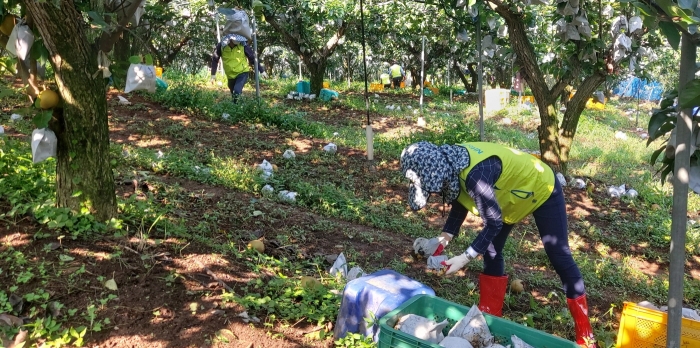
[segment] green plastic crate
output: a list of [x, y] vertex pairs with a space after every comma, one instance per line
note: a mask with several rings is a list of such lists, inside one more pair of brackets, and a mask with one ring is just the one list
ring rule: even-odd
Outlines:
[[[388, 313], [380, 319], [380, 330], [378, 348], [422, 348], [426, 347], [435, 348], [442, 348], [437, 344], [433, 344], [394, 329], [397, 322], [404, 314], [416, 314], [438, 322], [447, 319], [450, 323], [443, 331], [445, 337], [453, 325], [467, 314], [470, 308], [448, 301], [439, 297], [428, 295], [418, 295], [413, 297], [394, 310]], [[574, 342], [497, 317], [484, 313], [485, 318], [492, 335], [497, 338], [497, 342], [503, 345], [511, 344], [510, 336], [514, 335], [536, 348], [579, 348], [579, 346]]]

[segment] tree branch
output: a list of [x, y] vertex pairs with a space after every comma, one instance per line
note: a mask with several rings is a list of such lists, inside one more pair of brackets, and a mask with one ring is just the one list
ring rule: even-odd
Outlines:
[[[113, 32], [109, 33], [103, 32], [99, 40], [99, 47], [103, 52], [107, 53], [112, 50], [114, 45], [118, 40], [123, 30], [129, 22], [134, 15], [137, 10], [141, 5], [144, 0], [139, 0], [131, 3], [123, 12], [124, 16], [121, 18], [120, 17], [117, 25], [117, 29]], [[121, 3], [123, 6], [124, 2]]]
[[274, 14], [266, 11], [265, 16], [266, 21], [279, 33], [281, 33], [290, 49], [299, 56], [303, 56], [300, 45], [298, 43], [297, 39], [295, 38], [280, 25], [277, 21]]
[[192, 37], [188, 36], [185, 36], [172, 48], [172, 52], [168, 54], [165, 58], [161, 63], [162, 66], [169, 65], [186, 45], [187, 45], [192, 38]]
[[324, 57], [328, 56], [336, 47], [337, 46], [339, 41], [345, 34], [345, 32], [348, 26], [348, 22], [347, 21], [343, 21], [343, 22], [336, 33], [330, 38], [324, 47], [323, 54]]

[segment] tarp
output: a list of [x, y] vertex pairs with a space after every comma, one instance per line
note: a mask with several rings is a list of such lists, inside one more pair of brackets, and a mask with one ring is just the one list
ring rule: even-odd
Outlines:
[[663, 93], [663, 87], [659, 82], [649, 81], [635, 77], [631, 77], [619, 83], [613, 90], [613, 94], [621, 97], [638, 98], [641, 100], [652, 101], [658, 102], [661, 98]]

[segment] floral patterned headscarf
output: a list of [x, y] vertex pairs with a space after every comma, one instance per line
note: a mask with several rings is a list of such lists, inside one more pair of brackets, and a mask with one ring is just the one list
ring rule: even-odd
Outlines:
[[402, 151], [400, 162], [402, 174], [411, 181], [409, 188], [409, 204], [412, 210], [419, 210], [424, 208], [431, 193], [441, 193], [447, 202], [452, 202], [458, 197], [460, 190], [459, 175], [462, 170], [469, 166], [470, 158], [467, 149], [458, 145], [444, 145], [438, 146], [429, 142], [422, 141], [410, 145]]
[[221, 45], [224, 46], [228, 45], [230, 41], [233, 41], [238, 44], [243, 44], [244, 46], [247, 41], [248, 40], [246, 38], [238, 34], [229, 34], [225, 36], [224, 36], [221, 41]]

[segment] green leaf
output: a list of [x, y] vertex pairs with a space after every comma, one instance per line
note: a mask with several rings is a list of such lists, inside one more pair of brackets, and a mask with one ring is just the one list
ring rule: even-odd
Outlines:
[[678, 99], [680, 107], [683, 109], [693, 108], [700, 105], [700, 80], [692, 80], [685, 85], [680, 92], [679, 99]]
[[652, 11], [647, 5], [643, 3], [638, 1], [636, 1], [632, 2], [632, 4], [639, 9], [642, 14], [646, 16], [656, 16], [656, 12]]
[[75, 258], [71, 256], [63, 254], [59, 255], [59, 260], [65, 262], [73, 261]]
[[649, 164], [652, 166], [655, 165], [656, 162], [660, 154], [665, 150], [666, 146], [662, 146], [662, 147], [658, 149], [653, 152], [650, 158]]
[[663, 124], [658, 130], [656, 136], [657, 138], [671, 131], [675, 128], [675, 124], [676, 118], [674, 117], [670, 117], [671, 121], [668, 122]]
[[666, 165], [666, 167], [662, 167], [662, 171], [660, 176], [661, 178], [661, 184], [664, 184], [666, 181], [666, 177], [673, 171], [674, 165], [675, 164], [669, 164], [671, 165]]
[[45, 65], [47, 61], [49, 56], [49, 52], [46, 48], [42, 39], [39, 39], [34, 41], [30, 50], [30, 57], [37, 60], [41, 65]]
[[[692, 18], [682, 9], [678, 6], [671, 0], [656, 0], [657, 5], [658, 5], [668, 14], [672, 16], [680, 17], [686, 22], [693, 23]], [[679, 22], [678, 24], [683, 24], [683, 22]]]
[[649, 28], [649, 30], [653, 30], [657, 28], [658, 26], [659, 21], [657, 16], [653, 15], [649, 15], [647, 16], [643, 16], [643, 26]]
[[674, 90], [668, 92], [664, 94], [663, 98], [660, 104], [660, 109], [665, 109], [673, 106], [675, 100], [678, 96], [678, 92], [674, 88]]
[[[0, 73], [4, 70], [8, 71], [13, 74], [16, 74], [15, 68], [16, 66], [16, 59], [9, 57], [5, 56], [7, 57], [0, 57]], [[4, 96], [0, 96], [0, 98], [2, 97]], [[1, 89], [0, 92], [2, 92]]]
[[101, 15], [94, 11], [90, 11], [88, 12], [87, 12], [90, 18], [92, 19], [93, 23], [99, 27], [104, 31], [108, 31], [109, 26]]
[[672, 123], [675, 127], [675, 118], [669, 116], [669, 112], [655, 112], [651, 117], [649, 122], [648, 129], [649, 137], [648, 144], [662, 135], [666, 132], [661, 132], [664, 125], [670, 123]]
[[145, 55], [145, 64], [148, 65], [154, 65], [152, 56], [150, 54], [146, 54], [148, 55]]
[[667, 39], [670, 45], [676, 50], [678, 49], [680, 42], [680, 37], [681, 39], [680, 33], [673, 23], [667, 22], [659, 22], [659, 26], [664, 35]]
[[129, 62], [132, 64], [140, 64], [142, 62], [142, 58], [139, 56], [132, 56], [129, 58]]
[[48, 128], [48, 124], [52, 117], [52, 113], [51, 109], [46, 111], [42, 111], [38, 113], [33, 117], [32, 121], [36, 127], [40, 129], [43, 128]]

